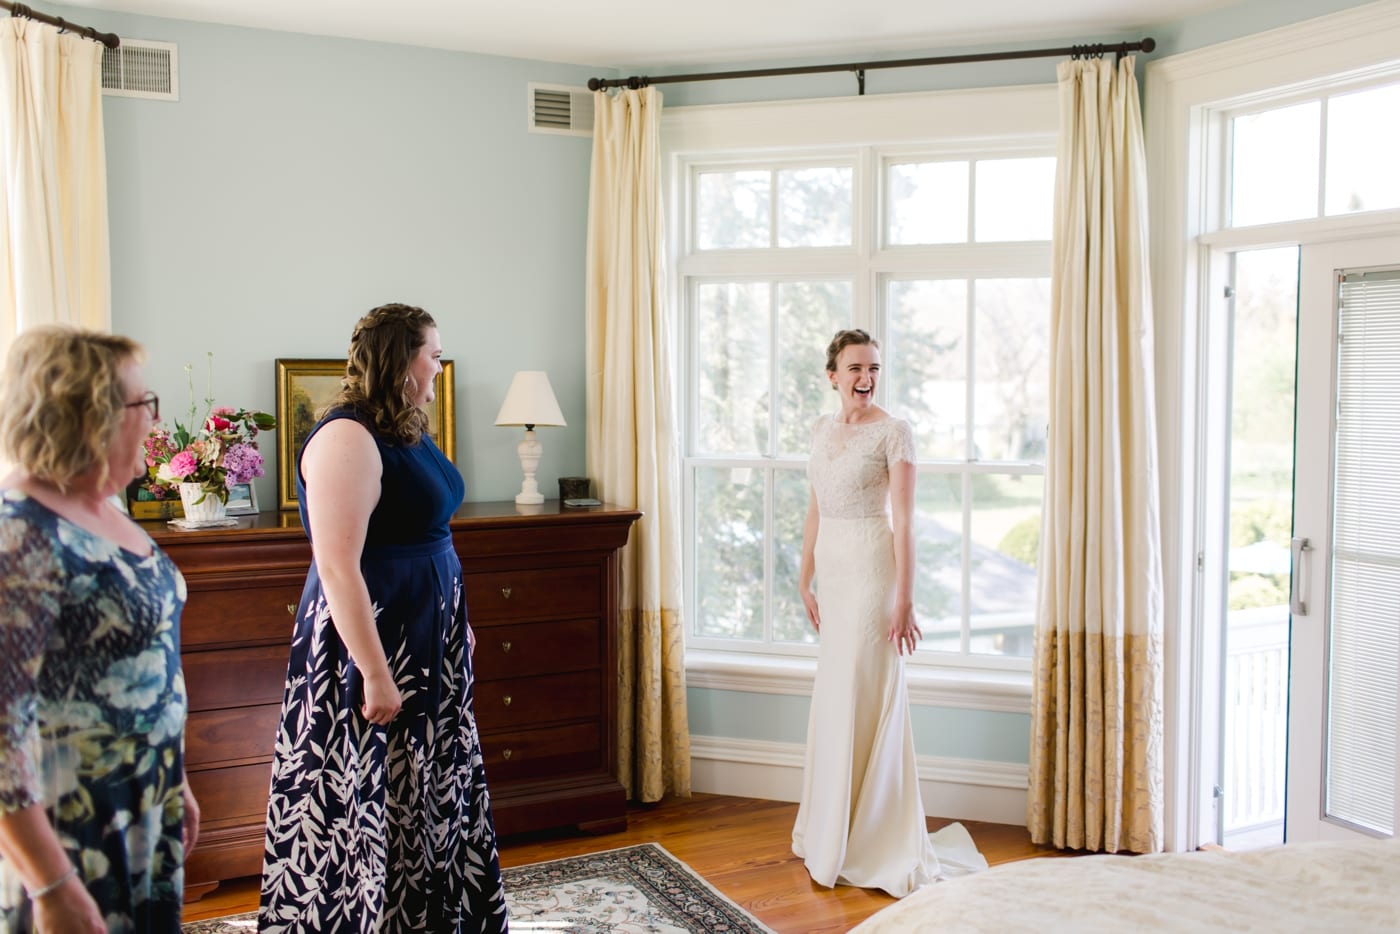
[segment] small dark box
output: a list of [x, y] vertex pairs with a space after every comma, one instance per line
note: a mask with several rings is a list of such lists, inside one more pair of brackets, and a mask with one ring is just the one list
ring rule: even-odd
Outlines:
[[559, 480], [560, 500], [585, 499], [589, 498], [591, 485], [589, 477], [561, 477]]

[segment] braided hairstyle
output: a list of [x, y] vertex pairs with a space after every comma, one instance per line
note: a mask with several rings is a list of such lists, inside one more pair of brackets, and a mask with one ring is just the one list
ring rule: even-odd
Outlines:
[[399, 303], [390, 303], [373, 309], [356, 323], [348, 350], [346, 373], [341, 390], [331, 407], [349, 407], [365, 418], [374, 432], [407, 445], [416, 444], [428, 427], [426, 414], [412, 402], [407, 385], [410, 364], [425, 342], [427, 328], [436, 327], [434, 319], [421, 308]]

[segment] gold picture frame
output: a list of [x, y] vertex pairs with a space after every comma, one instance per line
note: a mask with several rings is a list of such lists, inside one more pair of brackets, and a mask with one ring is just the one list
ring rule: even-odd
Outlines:
[[[279, 510], [298, 509], [295, 480], [296, 456], [319, 416], [340, 390], [346, 367], [345, 359], [277, 359], [275, 401], [277, 426], [278, 492]], [[435, 379], [435, 400], [427, 408], [430, 435], [449, 460], [455, 461], [455, 372], [452, 360], [441, 360], [442, 371]]]

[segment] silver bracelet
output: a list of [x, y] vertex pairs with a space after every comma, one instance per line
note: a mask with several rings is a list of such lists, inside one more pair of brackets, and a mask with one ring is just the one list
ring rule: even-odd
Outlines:
[[65, 884], [68, 880], [78, 875], [78, 870], [76, 866], [70, 865], [68, 869], [56, 879], [38, 889], [28, 892], [30, 900], [37, 900], [55, 891]]

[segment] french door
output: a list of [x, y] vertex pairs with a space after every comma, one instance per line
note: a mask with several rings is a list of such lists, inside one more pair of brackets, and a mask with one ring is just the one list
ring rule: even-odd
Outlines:
[[1397, 705], [1400, 693], [1400, 237], [1303, 245], [1299, 257], [1297, 369], [1288, 685], [1286, 831], [1287, 841], [1394, 835], [1400, 789], [1397, 773]]

